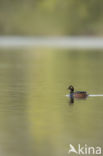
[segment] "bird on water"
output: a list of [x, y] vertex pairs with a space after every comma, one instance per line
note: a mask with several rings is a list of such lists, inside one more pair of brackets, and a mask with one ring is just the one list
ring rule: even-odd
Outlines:
[[74, 92], [74, 88], [71, 84], [68, 88], [70, 91], [70, 98], [84, 99], [87, 98], [88, 94], [86, 91], [78, 91]]

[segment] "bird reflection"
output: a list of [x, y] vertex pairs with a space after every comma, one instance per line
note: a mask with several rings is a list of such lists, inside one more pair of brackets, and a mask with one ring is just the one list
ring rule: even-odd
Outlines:
[[[86, 98], [79, 98], [81, 99], [77, 98], [71, 97], [69, 99], [69, 105], [72, 105], [75, 101], [76, 100], [86, 100]], [[74, 101], [74, 99], [75, 99], [75, 100]]]
[[70, 97], [70, 99], [69, 104], [73, 104], [74, 102], [74, 97]]

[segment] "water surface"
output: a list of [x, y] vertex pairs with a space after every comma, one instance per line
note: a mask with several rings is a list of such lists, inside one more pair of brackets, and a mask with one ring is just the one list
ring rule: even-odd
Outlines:
[[71, 50], [43, 49], [35, 48], [31, 49], [18, 50], [14, 49], [0, 50], [0, 151], [0, 155], [9, 156], [26, 156], [30, 155], [32, 156], [36, 155], [39, 156], [43, 155], [56, 156], [67, 156], [68, 154], [69, 144], [75, 145], [79, 144], [83, 145], [85, 144], [93, 146], [103, 146], [103, 97], [90, 97], [85, 100], [75, 100], [75, 103], [71, 105], [69, 103], [69, 99], [64, 95], [68, 94], [67, 87], [72, 84], [76, 90], [84, 90], [93, 95], [99, 94], [103, 94], [103, 51], [84, 51], [80, 50], [76, 51]]

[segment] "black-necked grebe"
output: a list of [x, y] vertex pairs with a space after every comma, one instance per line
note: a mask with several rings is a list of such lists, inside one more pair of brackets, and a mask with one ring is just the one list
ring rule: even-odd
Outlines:
[[71, 84], [68, 88], [70, 91], [70, 98], [74, 98], [83, 99], [87, 98], [88, 94], [86, 91], [78, 91], [74, 92], [74, 88]]

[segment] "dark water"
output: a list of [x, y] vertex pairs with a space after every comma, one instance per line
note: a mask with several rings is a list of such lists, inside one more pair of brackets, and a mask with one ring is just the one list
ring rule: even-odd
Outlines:
[[69, 144], [75, 145], [79, 144], [83, 145], [86, 144], [92, 146], [103, 146], [103, 97], [90, 97], [85, 100], [75, 100], [75, 103], [72, 105], [69, 104], [69, 99], [65, 95], [68, 93], [67, 88], [70, 84], [74, 85], [76, 90], [85, 90], [92, 94], [103, 94], [103, 51], [74, 51], [66, 50], [44, 49], [40, 49], [20, 50], [0, 50], [0, 155], [5, 156], [49, 156], [68, 156]]

